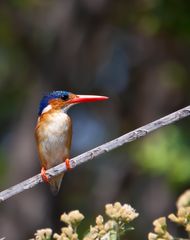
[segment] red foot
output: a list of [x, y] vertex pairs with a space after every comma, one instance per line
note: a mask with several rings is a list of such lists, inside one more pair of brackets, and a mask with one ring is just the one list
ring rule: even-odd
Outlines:
[[43, 180], [45, 183], [49, 183], [49, 180], [47, 174], [46, 176], [46, 171], [44, 167], [42, 167], [41, 170], [41, 176]]
[[68, 158], [65, 160], [65, 162], [67, 170], [71, 170], [70, 162]]

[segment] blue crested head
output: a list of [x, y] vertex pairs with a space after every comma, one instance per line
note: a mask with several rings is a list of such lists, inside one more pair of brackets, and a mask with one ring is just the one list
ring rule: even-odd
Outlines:
[[44, 108], [48, 106], [50, 100], [55, 99], [59, 99], [59, 98], [63, 100], [67, 100], [69, 97], [69, 92], [65, 91], [53, 91], [46, 95], [42, 98], [39, 106], [39, 110], [38, 115], [40, 116], [44, 109]]

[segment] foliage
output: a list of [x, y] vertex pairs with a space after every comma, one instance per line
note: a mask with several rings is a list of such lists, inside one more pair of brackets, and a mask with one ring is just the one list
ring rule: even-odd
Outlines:
[[138, 151], [133, 151], [133, 152], [138, 163], [144, 170], [152, 174], [162, 175], [164, 174], [168, 179], [171, 182], [178, 185], [183, 183], [183, 184], [187, 183], [190, 179], [190, 174], [189, 170], [190, 166], [189, 156], [190, 154], [188, 141], [185, 141], [184, 134], [180, 129], [175, 126], [171, 126], [166, 129], [162, 130], [157, 133], [153, 134], [137, 144], [138, 146], [134, 145], [137, 149], [138, 147]]

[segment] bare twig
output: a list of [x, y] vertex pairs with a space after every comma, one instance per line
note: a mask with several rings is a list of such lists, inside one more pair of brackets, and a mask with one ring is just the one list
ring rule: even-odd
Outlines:
[[[173, 123], [190, 115], [190, 106], [188, 106], [175, 112], [171, 114], [157, 120], [119, 137], [113, 140], [95, 148], [80, 155], [71, 159], [70, 162], [71, 168], [74, 168], [79, 165], [89, 160], [91, 160], [100, 155], [106, 152], [108, 152], [123, 145], [123, 144], [128, 143], [134, 141], [139, 138], [144, 136], [157, 129]], [[0, 193], [0, 202], [4, 201], [9, 198], [28, 189], [32, 188], [43, 181], [40, 174], [37, 175], [26, 180], [20, 183], [1, 192]], [[65, 163], [63, 163], [46, 171], [49, 178], [51, 178], [63, 172], [67, 171]]]

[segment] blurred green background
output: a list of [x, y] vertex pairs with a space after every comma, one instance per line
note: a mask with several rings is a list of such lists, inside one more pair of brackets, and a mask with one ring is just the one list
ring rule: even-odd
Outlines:
[[[73, 130], [72, 157], [77, 155], [189, 104], [190, 100], [189, 88], [190, 62], [190, 1], [184, 0], [115, 0], [1, 0], [0, 5], [0, 103], [1, 107], [0, 118], [0, 185], [1, 191], [41, 171], [35, 144], [34, 134], [39, 102], [42, 96], [50, 90], [67, 90], [80, 94], [100, 94], [109, 96], [110, 100], [105, 102], [81, 105], [73, 108], [70, 112], [73, 122]], [[89, 224], [93, 224], [94, 217], [102, 212], [106, 203], [117, 201], [130, 203], [141, 215], [136, 221], [136, 230], [130, 234], [130, 240], [145, 239], [152, 227], [151, 223], [154, 218], [170, 213], [174, 209], [177, 196], [190, 185], [190, 142], [189, 119], [185, 119], [171, 126], [161, 129], [146, 137], [102, 156], [66, 174], [58, 197], [51, 196], [48, 186], [42, 184], [11, 199], [0, 205], [0, 237], [17, 240], [31, 238], [36, 229], [51, 227], [57, 232], [61, 225], [59, 219], [60, 214], [77, 208], [87, 216], [81, 227], [81, 234]]]

